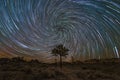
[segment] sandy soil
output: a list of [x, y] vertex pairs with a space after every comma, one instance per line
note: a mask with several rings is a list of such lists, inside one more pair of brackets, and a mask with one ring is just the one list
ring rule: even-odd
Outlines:
[[0, 60], [0, 80], [120, 80], [120, 63], [108, 62], [110, 63], [63, 63], [63, 67], [64, 68], [60, 69], [59, 64], [50, 64], [40, 63], [36, 61], [32, 62], [20, 61]]

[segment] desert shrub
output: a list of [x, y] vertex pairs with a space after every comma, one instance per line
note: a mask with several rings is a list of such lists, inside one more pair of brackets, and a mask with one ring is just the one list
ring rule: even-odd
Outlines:
[[86, 74], [81, 72], [77, 72], [76, 75], [76, 76], [80, 79], [86, 80], [86, 76], [85, 78]]
[[26, 74], [32, 74], [34, 72], [29, 68], [27, 69], [23, 69], [22, 71]]
[[10, 60], [12, 60], [12, 62], [18, 62], [16, 63], [21, 62], [25, 62], [24, 58], [22, 57], [14, 57]]
[[40, 63], [37, 59], [33, 59], [29, 62], [32, 63]]
[[0, 65], [9, 64], [7, 63], [11, 62], [9, 58], [0, 58]]

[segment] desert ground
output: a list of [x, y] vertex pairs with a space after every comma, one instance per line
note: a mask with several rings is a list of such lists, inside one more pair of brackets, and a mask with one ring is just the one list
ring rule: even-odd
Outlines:
[[62, 69], [59, 67], [59, 63], [42, 63], [36, 60], [26, 61], [23, 60], [19, 58], [14, 58], [10, 59], [6, 58], [1, 58], [0, 61], [0, 80], [120, 80], [120, 64], [119, 60], [114, 59], [104, 60], [96, 61], [98, 60], [90, 60], [83, 62], [79, 62], [79, 61], [71, 63], [65, 62], [64, 61]]

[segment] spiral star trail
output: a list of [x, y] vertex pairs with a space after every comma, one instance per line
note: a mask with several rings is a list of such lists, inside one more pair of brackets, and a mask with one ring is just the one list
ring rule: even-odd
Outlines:
[[120, 56], [120, 1], [118, 0], [0, 0], [0, 48], [1, 52], [0, 55], [4, 53], [4, 54], [8, 54], [14, 56], [29, 56], [36, 57], [40, 59], [48, 60], [52, 58], [51, 53], [50, 55], [51, 49], [53, 49], [55, 45], [62, 44], [70, 50], [68, 58], [72, 56], [79, 60], [85, 59], [102, 58], [119, 58]]

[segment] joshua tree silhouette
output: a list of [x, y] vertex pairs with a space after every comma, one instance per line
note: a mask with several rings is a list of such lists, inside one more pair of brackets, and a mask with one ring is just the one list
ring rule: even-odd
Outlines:
[[61, 44], [59, 45], [56, 46], [56, 47], [52, 49], [51, 54], [56, 57], [59, 56], [60, 58], [60, 67], [62, 70], [62, 57], [66, 57], [68, 54], [68, 52], [69, 50]]

